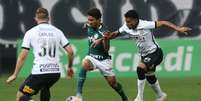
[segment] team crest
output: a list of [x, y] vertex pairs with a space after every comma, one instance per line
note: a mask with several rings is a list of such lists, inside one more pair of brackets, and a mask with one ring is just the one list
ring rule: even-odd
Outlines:
[[94, 37], [94, 39], [98, 39], [98, 34], [95, 34]]

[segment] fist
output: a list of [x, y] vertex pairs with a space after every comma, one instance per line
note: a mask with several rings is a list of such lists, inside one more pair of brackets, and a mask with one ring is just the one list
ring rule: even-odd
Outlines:
[[105, 39], [109, 39], [110, 37], [110, 32], [106, 32], [104, 33], [103, 34], [103, 38]]
[[74, 72], [72, 68], [69, 68], [67, 71], [67, 79], [72, 79], [74, 74]]

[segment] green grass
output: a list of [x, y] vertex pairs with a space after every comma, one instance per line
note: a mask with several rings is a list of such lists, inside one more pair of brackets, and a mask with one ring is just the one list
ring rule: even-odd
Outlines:
[[[201, 101], [201, 78], [199, 77], [192, 77], [190, 78], [160, 78], [160, 81], [161, 87], [168, 95], [167, 101]], [[84, 95], [84, 101], [121, 101], [119, 96], [107, 85], [106, 81], [102, 78], [88, 78], [86, 81], [84, 88], [84, 92], [83, 97]], [[51, 88], [52, 96], [51, 101], [66, 101], [64, 100], [68, 97], [67, 96], [75, 95], [76, 83], [76, 79], [71, 80], [61, 79]], [[15, 101], [15, 96], [17, 89], [18, 91], [19, 86], [23, 81], [25, 79], [19, 78], [10, 85], [5, 84], [6, 77], [0, 77], [0, 101]], [[123, 86], [126, 93], [130, 98], [133, 101], [133, 100], [136, 95], [136, 78], [132, 77], [134, 78], [118, 78], [119, 81]], [[155, 97], [154, 93], [151, 88], [147, 84], [145, 88], [144, 99], [144, 101], [155, 101]], [[39, 99], [38, 95], [37, 95], [33, 97], [35, 101], [39, 101]]]

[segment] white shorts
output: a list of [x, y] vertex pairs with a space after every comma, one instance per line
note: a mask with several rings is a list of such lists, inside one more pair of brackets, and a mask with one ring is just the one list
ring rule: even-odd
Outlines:
[[100, 71], [102, 75], [107, 76], [115, 76], [115, 75], [112, 68], [112, 60], [111, 59], [99, 60], [96, 59], [90, 56], [87, 56], [83, 59], [86, 59], [90, 60], [91, 64], [92, 62], [93, 67], [91, 68], [95, 69], [99, 69], [99, 71]]

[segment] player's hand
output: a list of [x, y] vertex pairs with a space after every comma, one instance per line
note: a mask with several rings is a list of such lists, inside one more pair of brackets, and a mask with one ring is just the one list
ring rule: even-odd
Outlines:
[[14, 75], [12, 75], [6, 80], [7, 81], [5, 82], [9, 84], [17, 78], [17, 76], [13, 74]]
[[176, 31], [177, 30], [179, 32], [183, 33], [187, 35], [189, 30], [190, 32], [192, 29], [188, 27], [177, 27]]
[[103, 39], [98, 39], [96, 40], [92, 43], [90, 47], [94, 48], [103, 41], [101, 40]]
[[67, 79], [72, 79], [74, 75], [74, 72], [72, 67], [70, 68], [68, 68], [67, 73]]
[[107, 40], [110, 39], [111, 35], [110, 37], [110, 32], [107, 32], [103, 33], [103, 38]]

